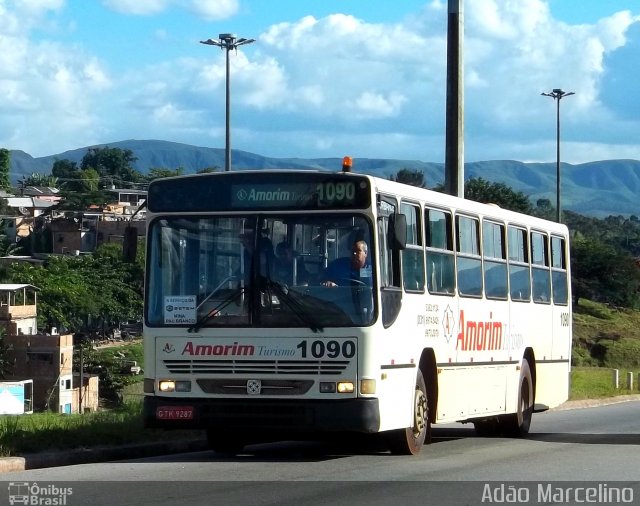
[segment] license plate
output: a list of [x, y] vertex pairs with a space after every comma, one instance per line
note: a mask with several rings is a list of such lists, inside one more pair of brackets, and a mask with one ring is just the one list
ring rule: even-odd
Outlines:
[[194, 408], [191, 406], [162, 406], [157, 408], [156, 415], [157, 419], [166, 420], [189, 420], [193, 419], [194, 415]]

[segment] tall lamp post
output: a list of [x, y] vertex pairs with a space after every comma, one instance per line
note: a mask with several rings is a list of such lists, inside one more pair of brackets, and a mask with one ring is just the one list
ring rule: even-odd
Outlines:
[[237, 47], [255, 42], [255, 39], [237, 38], [236, 34], [228, 33], [219, 34], [219, 39], [208, 39], [204, 41], [199, 41], [203, 44], [217, 46], [222, 49], [226, 49], [226, 131], [225, 154], [225, 171], [231, 171], [231, 157], [230, 134], [230, 73], [229, 52], [233, 49], [237, 49]]
[[561, 89], [554, 89], [548, 93], [543, 92], [541, 95], [551, 97], [556, 101], [556, 107], [557, 111], [556, 118], [556, 176], [557, 179], [556, 183], [556, 220], [559, 224], [561, 221], [561, 204], [560, 189], [561, 185], [560, 164], [560, 100], [564, 97], [574, 95], [574, 92], [566, 92]]

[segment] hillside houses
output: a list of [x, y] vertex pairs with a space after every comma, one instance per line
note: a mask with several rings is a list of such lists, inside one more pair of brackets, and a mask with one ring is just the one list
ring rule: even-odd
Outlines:
[[28, 382], [31, 386], [29, 405], [34, 411], [48, 410], [60, 413], [74, 413], [98, 410], [98, 376], [89, 374], [73, 374], [73, 356], [74, 352], [73, 335], [59, 332], [54, 327], [45, 332], [37, 329], [37, 287], [26, 284], [0, 284], [0, 328], [7, 346], [7, 359], [11, 366], [10, 371], [3, 380], [9, 381]]
[[[1, 217], [3, 225], [3, 231], [10, 245], [16, 245], [30, 237], [39, 236], [38, 240], [32, 240], [30, 244], [31, 253], [44, 254], [71, 254], [75, 255], [92, 252], [103, 243], [114, 242], [121, 242], [127, 225], [137, 227], [139, 236], [144, 236], [144, 209], [139, 209], [146, 199], [146, 191], [140, 190], [111, 188], [105, 191], [114, 198], [102, 206], [91, 206], [87, 209], [69, 210], [58, 210], [62, 199], [56, 188], [28, 186], [20, 190], [21, 196], [0, 193], [6, 205], [6, 211]], [[12, 246], [7, 250], [11, 254]]]

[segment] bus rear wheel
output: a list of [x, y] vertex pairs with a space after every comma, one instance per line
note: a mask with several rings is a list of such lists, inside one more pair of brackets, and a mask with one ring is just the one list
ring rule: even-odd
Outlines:
[[219, 454], [229, 456], [233, 456], [241, 452], [244, 448], [246, 444], [244, 440], [237, 434], [227, 432], [223, 432], [213, 429], [207, 429], [206, 433], [208, 445], [210, 449]]
[[525, 359], [522, 364], [520, 376], [518, 402], [517, 412], [509, 415], [503, 415], [500, 421], [505, 435], [512, 437], [523, 437], [529, 432], [534, 406], [534, 394], [532, 377], [529, 362]]
[[425, 382], [422, 373], [418, 369], [414, 394], [413, 417], [412, 426], [405, 429], [396, 430], [391, 432], [388, 437], [388, 445], [392, 453], [406, 455], [417, 455], [420, 451], [423, 445], [431, 442], [431, 426], [428, 414], [428, 400]]
[[496, 417], [491, 419], [481, 420], [473, 422], [474, 424], [475, 433], [479, 436], [484, 437], [494, 437], [499, 435], [501, 428], [499, 424], [499, 421]]

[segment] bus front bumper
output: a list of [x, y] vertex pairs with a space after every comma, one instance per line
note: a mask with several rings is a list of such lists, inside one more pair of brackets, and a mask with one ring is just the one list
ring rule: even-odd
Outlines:
[[378, 432], [380, 425], [378, 398], [359, 398], [334, 400], [230, 399], [206, 399], [202, 398], [180, 399], [157, 396], [145, 396], [143, 410], [144, 424], [146, 428], [180, 429], [210, 429], [247, 430], [266, 433], [283, 431], [305, 433], [346, 431], [350, 432], [373, 433]]

